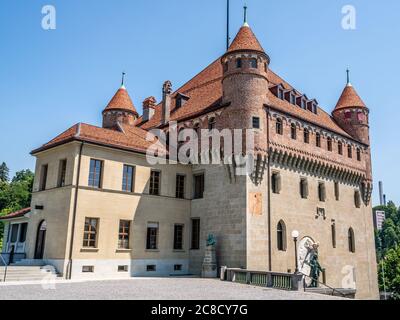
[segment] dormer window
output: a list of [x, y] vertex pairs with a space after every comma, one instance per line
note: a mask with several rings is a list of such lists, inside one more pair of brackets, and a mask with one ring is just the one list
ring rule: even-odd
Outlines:
[[306, 109], [306, 101], [303, 97], [301, 100], [301, 107], [302, 109]]
[[317, 104], [315, 101], [312, 105], [312, 112], [316, 114], [317, 114]]
[[236, 59], [236, 68], [242, 68], [242, 60], [243, 59], [240, 58]]
[[296, 104], [296, 98], [295, 94], [291, 93], [290, 96], [290, 103], [294, 105]]
[[250, 61], [250, 68], [252, 68], [257, 69], [258, 67], [258, 63], [256, 58], [251, 58]]
[[176, 97], [176, 108], [179, 108], [183, 106], [189, 99], [189, 97], [184, 95], [180, 93], [178, 93]]
[[284, 92], [282, 88], [280, 87], [278, 87], [278, 92], [277, 90], [278, 94], [278, 98], [283, 100], [284, 98]]

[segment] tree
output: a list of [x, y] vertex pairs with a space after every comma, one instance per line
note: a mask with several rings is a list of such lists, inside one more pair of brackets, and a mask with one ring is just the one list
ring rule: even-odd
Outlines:
[[[23, 170], [16, 173], [10, 183], [7, 176], [6, 180], [0, 179], [0, 216], [7, 214], [11, 212], [19, 210], [30, 206], [32, 189], [34, 176], [33, 172], [29, 170]], [[0, 222], [0, 249], [1, 247], [1, 240], [3, 236], [4, 228], [3, 224], [4, 223]], [[6, 166], [1, 165], [3, 169], [7, 167]]]
[[4, 161], [0, 166], [0, 181], [7, 182], [9, 179], [9, 169]]
[[390, 201], [387, 206], [379, 206], [374, 208], [374, 210], [381, 210], [385, 212], [385, 220], [381, 229], [375, 233], [376, 239], [377, 256], [379, 261], [379, 285], [381, 290], [384, 289], [384, 284], [387, 291], [392, 293], [394, 299], [400, 299], [400, 208], [397, 208], [395, 204]]
[[379, 270], [380, 288], [381, 290], [385, 289], [392, 294], [392, 298], [398, 300], [400, 299], [400, 246], [390, 249], [384, 257], [379, 265]]

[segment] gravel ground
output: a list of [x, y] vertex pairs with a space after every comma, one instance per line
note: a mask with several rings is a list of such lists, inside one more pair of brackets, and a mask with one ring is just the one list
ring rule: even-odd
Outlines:
[[111, 280], [76, 282], [69, 282], [61, 281], [54, 284], [56, 285], [43, 286], [40, 284], [30, 284], [26, 283], [22, 284], [0, 284], [0, 300], [12, 300], [16, 299], [37, 300], [69, 300], [73, 299], [84, 300], [151, 300], [155, 299], [160, 300], [217, 300], [221, 299], [226, 300], [317, 300], [340, 299], [335, 297], [301, 292], [296, 292], [257, 287], [229, 282], [224, 282], [214, 279], [186, 278], [134, 278], [125, 280]]

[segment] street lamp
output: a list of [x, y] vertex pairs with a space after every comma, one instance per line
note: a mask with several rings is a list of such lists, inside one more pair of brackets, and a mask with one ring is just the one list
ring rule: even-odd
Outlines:
[[297, 240], [299, 236], [299, 231], [295, 230], [294, 230], [292, 232], [292, 237], [294, 241], [295, 251], [295, 273], [298, 273], [299, 271], [298, 267], [297, 250]]

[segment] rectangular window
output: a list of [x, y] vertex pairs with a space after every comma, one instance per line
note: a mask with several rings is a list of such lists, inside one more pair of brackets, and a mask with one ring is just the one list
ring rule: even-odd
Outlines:
[[27, 231], [28, 223], [23, 223], [20, 225], [19, 242], [22, 243], [26, 241], [26, 235]]
[[174, 227], [174, 241], [173, 246], [174, 250], [182, 250], [183, 248], [183, 231], [184, 225], [179, 224], [175, 224]]
[[134, 190], [134, 176], [135, 168], [132, 166], [128, 165], [124, 165], [123, 168], [123, 173], [122, 190], [128, 192], [133, 192]]
[[118, 248], [121, 249], [129, 249], [130, 228], [131, 223], [127, 220], [120, 220], [119, 229], [118, 244]]
[[58, 181], [57, 186], [60, 187], [64, 187], [66, 183], [66, 176], [67, 160], [65, 159], [61, 160], [60, 159], [59, 166]]
[[176, 198], [184, 199], [185, 195], [185, 176], [180, 174], [179, 174], [177, 175], [176, 176]]
[[94, 266], [82, 266], [82, 272], [85, 273], [93, 273], [94, 271]]
[[329, 138], [327, 140], [327, 147], [328, 151], [332, 151], [332, 140], [333, 139]]
[[308, 129], [304, 129], [304, 143], [307, 143], [308, 145], [309, 141], [309, 131]]
[[181, 271], [182, 269], [182, 265], [180, 264], [175, 264], [174, 267], [174, 271]]
[[204, 192], [204, 174], [196, 174], [198, 175], [194, 175], [194, 199], [199, 199], [203, 198]]
[[300, 183], [300, 192], [301, 198], [306, 199], [308, 198], [308, 182], [306, 178], [301, 178]]
[[316, 135], [316, 145], [317, 147], [321, 147], [321, 136], [318, 132]]
[[158, 245], [157, 241], [159, 225], [158, 223], [148, 223], [147, 228], [147, 234], [146, 249], [151, 250], [156, 250]]
[[88, 185], [95, 188], [101, 188], [102, 179], [102, 175], [103, 161], [94, 159], [91, 159], [90, 162], [89, 178]]
[[156, 270], [156, 265], [147, 265], [146, 267], [146, 271], [151, 272], [155, 272]]
[[200, 220], [199, 218], [195, 218], [191, 220], [192, 227], [191, 238], [191, 249], [192, 249], [196, 250], [200, 248]]
[[335, 198], [338, 202], [339, 201], [340, 195], [339, 183], [337, 182], [334, 183]]
[[153, 170], [151, 171], [150, 180], [150, 186], [149, 193], [152, 195], [160, 195], [160, 182], [161, 172], [159, 171]]
[[278, 194], [280, 193], [281, 187], [281, 178], [279, 173], [276, 172], [272, 174], [271, 179], [271, 188], [273, 193]]
[[252, 127], [255, 129], [260, 129], [260, 118], [258, 117], [252, 117]]
[[99, 219], [97, 218], [85, 218], [84, 234], [83, 243], [83, 247], [90, 248], [96, 248], [97, 244], [98, 229]]
[[48, 169], [48, 165], [46, 164], [47, 165], [42, 165], [41, 169], [40, 182], [40, 191], [46, 190], [47, 179]]
[[343, 155], [343, 146], [341, 142], [338, 142], [338, 154]]
[[128, 272], [128, 266], [126, 265], [119, 265], [118, 268], [118, 272]]
[[18, 234], [19, 224], [12, 224], [11, 231], [11, 239], [10, 237], [11, 241], [9, 242], [13, 243], [17, 242]]
[[321, 181], [318, 185], [318, 193], [319, 201], [324, 202], [326, 199], [326, 195], [325, 184], [322, 182]]
[[333, 248], [336, 248], [336, 228], [334, 220], [331, 225], [331, 229], [332, 243]]

